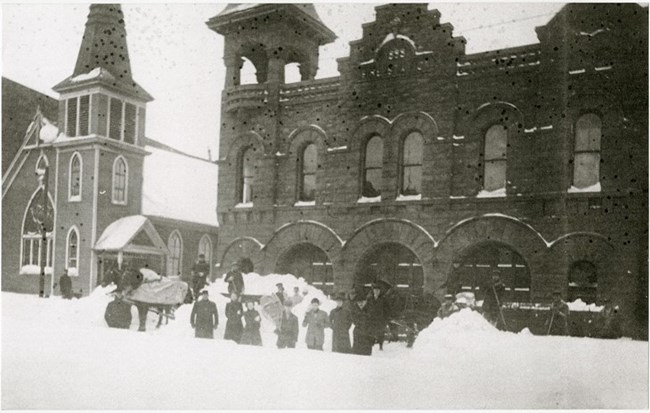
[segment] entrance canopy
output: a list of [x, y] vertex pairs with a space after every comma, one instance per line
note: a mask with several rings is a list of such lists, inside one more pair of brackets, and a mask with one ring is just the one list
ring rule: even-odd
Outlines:
[[169, 254], [169, 250], [151, 222], [147, 217], [140, 215], [134, 215], [119, 219], [110, 224], [104, 231], [95, 245], [94, 250], [100, 252], [119, 252], [135, 254], [152, 254], [164, 256]]

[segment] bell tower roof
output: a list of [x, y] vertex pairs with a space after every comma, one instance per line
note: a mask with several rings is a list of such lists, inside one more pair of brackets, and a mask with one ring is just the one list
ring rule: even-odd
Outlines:
[[76, 64], [72, 75], [52, 88], [59, 93], [86, 88], [92, 85], [99, 84], [140, 100], [149, 101], [154, 100], [146, 91], [133, 80], [127, 43], [124, 16], [120, 4], [92, 4], [90, 9]]

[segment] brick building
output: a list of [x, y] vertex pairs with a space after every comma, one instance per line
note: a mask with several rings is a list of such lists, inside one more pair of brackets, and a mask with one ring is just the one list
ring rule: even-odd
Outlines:
[[[634, 4], [567, 4], [544, 26], [536, 27], [539, 43], [476, 54], [465, 54], [465, 39], [453, 36], [453, 26], [424, 4], [392, 4], [376, 7], [376, 20], [363, 25], [363, 38], [350, 43], [350, 55], [338, 60], [340, 76], [316, 80], [319, 48], [336, 37], [321, 21], [312, 5], [230, 5], [206, 24], [225, 39], [226, 80], [222, 96], [218, 198], [219, 241], [218, 258], [222, 268], [239, 257], [250, 257], [259, 273], [292, 272], [327, 288], [343, 291], [381, 276], [414, 294], [430, 293], [439, 298], [446, 292], [479, 288], [494, 270], [499, 271], [508, 288], [509, 302], [548, 302], [553, 291], [559, 288], [566, 299], [600, 303], [608, 296], [621, 306], [629, 335], [647, 324], [647, 154], [648, 146], [647, 9]], [[240, 85], [243, 63], [254, 65], [258, 84]], [[284, 67], [298, 62], [302, 81], [285, 84]]]
[[[119, 5], [102, 4], [91, 6], [78, 58], [73, 74], [53, 88], [61, 95], [58, 101], [3, 78], [3, 170], [2, 193], [2, 290], [38, 294], [41, 262], [45, 261], [46, 276], [43, 294], [59, 294], [54, 284], [66, 269], [71, 277], [74, 291], [87, 294], [94, 289], [109, 266], [148, 266], [160, 273], [188, 277], [199, 252], [212, 264], [218, 241], [215, 210], [216, 189], [204, 194], [186, 192], [197, 174], [216, 180], [216, 164], [177, 152], [145, 136], [146, 105], [153, 98], [132, 79], [123, 15]], [[201, 214], [201, 208], [188, 206], [207, 198], [208, 214]], [[46, 243], [41, 242], [41, 222], [46, 226]], [[167, 176], [170, 171], [184, 176]]]

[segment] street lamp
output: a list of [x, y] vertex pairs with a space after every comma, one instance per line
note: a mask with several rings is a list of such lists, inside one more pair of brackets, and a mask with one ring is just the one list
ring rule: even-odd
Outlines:
[[[48, 191], [49, 171], [49, 167], [46, 163], [43, 168], [37, 169], [36, 173], [39, 183], [39, 188], [42, 188], [42, 193], [40, 209], [43, 217], [39, 220], [41, 231], [40, 265], [39, 288], [39, 297], [44, 297], [45, 281], [45, 268], [47, 264], [47, 248], [48, 244], [47, 239], [47, 234], [48, 228], [46, 227], [46, 223], [48, 215]], [[54, 275], [52, 272], [52, 278]]]

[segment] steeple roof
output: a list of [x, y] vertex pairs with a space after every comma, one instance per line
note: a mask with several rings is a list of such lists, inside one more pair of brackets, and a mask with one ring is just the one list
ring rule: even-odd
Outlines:
[[90, 9], [76, 64], [72, 75], [68, 78], [56, 85], [53, 89], [58, 92], [84, 88], [92, 84], [99, 83], [106, 87], [115, 89], [130, 96], [147, 101], [154, 100], [151, 96], [133, 80], [127, 44], [124, 16], [120, 4], [92, 4]]

